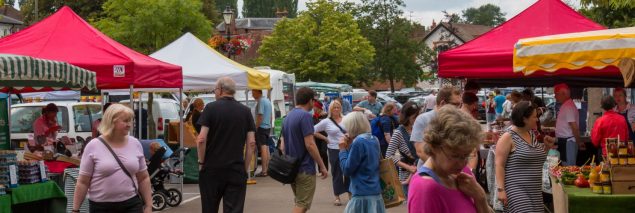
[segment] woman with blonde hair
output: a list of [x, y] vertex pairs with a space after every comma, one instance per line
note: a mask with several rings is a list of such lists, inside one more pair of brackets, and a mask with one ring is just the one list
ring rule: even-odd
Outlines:
[[[343, 117], [342, 112], [342, 104], [336, 100], [329, 105], [328, 114], [328, 118], [322, 120], [314, 126], [315, 137], [324, 141], [328, 141], [327, 147], [328, 149], [328, 158], [331, 165], [331, 169], [333, 189], [335, 198], [334, 203], [335, 206], [341, 206], [342, 204], [339, 195], [349, 192], [350, 180], [342, 174], [339, 158], [339, 143], [346, 133], [345, 127], [342, 122]], [[325, 131], [328, 137], [320, 133]]]
[[384, 105], [378, 119], [380, 121], [372, 125], [378, 125], [378, 128], [381, 128], [384, 137], [378, 137], [381, 147], [381, 152], [383, 157], [386, 153], [389, 144], [394, 130], [399, 126], [398, 119], [395, 115], [396, 106], [393, 102], [389, 102]]
[[340, 151], [339, 155], [340, 165], [344, 175], [350, 177], [351, 181], [350, 190], [352, 194], [352, 198], [346, 206], [345, 213], [361, 212], [370, 213], [385, 213], [385, 208], [381, 192], [379, 172], [379, 163], [381, 155], [379, 142], [376, 137], [371, 134], [371, 128], [369, 123], [365, 116], [360, 112], [352, 112], [344, 117], [343, 123], [347, 128], [348, 133], [342, 139], [339, 144]]
[[112, 104], [105, 112], [98, 130], [102, 135], [86, 145], [81, 161], [78, 181], [75, 189], [72, 212], [79, 212], [79, 207], [88, 194], [90, 198], [90, 212], [151, 212], [151, 194], [150, 181], [141, 144], [136, 138], [128, 135], [131, 127], [134, 114], [130, 108], [120, 104]]
[[437, 115], [429, 123], [424, 135], [424, 153], [429, 156], [424, 165], [417, 170], [417, 174], [411, 178], [408, 200], [408, 212], [412, 213], [435, 212], [441, 213], [464, 212], [477, 212], [482, 213], [491, 211], [486, 198], [486, 193], [478, 183], [467, 165], [473, 151], [482, 140], [483, 134], [479, 123], [468, 114], [452, 106], [444, 106], [437, 110]]

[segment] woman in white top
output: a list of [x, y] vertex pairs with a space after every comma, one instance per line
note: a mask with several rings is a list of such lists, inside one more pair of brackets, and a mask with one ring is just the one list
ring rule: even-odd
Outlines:
[[[346, 176], [345, 178], [340, 168], [339, 155], [339, 142], [344, 136], [346, 132], [345, 128], [342, 124], [342, 104], [338, 101], [334, 101], [329, 105], [328, 118], [324, 119], [314, 126], [315, 137], [329, 142], [327, 143], [329, 159], [331, 166], [331, 170], [334, 194], [335, 198], [334, 205], [338, 206], [342, 205], [339, 195], [346, 193], [350, 194], [349, 189], [350, 181]], [[326, 131], [328, 136], [324, 136], [318, 132]]]

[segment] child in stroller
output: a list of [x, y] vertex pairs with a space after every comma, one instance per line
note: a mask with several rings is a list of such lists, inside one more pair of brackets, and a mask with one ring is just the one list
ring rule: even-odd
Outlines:
[[166, 189], [164, 182], [169, 179], [170, 175], [174, 175], [179, 177], [184, 173], [176, 168], [181, 162], [180, 157], [181, 151], [185, 155], [190, 150], [186, 148], [180, 148], [172, 154], [169, 158], [164, 161], [163, 157], [166, 151], [167, 151], [165, 147], [153, 145], [157, 142], [153, 142], [150, 147], [151, 158], [150, 158], [148, 166], [148, 172], [150, 176], [151, 186], [153, 191], [152, 198], [152, 205], [153, 211], [158, 211], [163, 210], [167, 206], [174, 207], [179, 205], [182, 200], [182, 194], [178, 189], [174, 188]]

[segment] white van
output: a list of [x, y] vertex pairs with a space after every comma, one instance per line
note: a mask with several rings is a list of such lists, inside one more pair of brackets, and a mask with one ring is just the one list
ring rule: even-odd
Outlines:
[[42, 102], [34, 103], [16, 104], [11, 106], [10, 127], [12, 148], [23, 148], [28, 141], [29, 135], [33, 134], [33, 124], [35, 120], [41, 116], [41, 111], [43, 107], [50, 103], [55, 103], [58, 108], [57, 120], [61, 127], [57, 137], [67, 136], [73, 140], [78, 136], [84, 139], [92, 135], [92, 125], [94, 121], [102, 117], [102, 107], [100, 103], [90, 102], [62, 101], [57, 102]]
[[[179, 102], [175, 100], [171, 99], [161, 98], [153, 98], [153, 118], [155, 119], [157, 138], [164, 138], [164, 131], [167, 127], [167, 123], [166, 120], [175, 121], [179, 121]], [[142, 100], [143, 104], [142, 108], [147, 111], [147, 98], [144, 97]], [[129, 105], [130, 101], [129, 99], [120, 101], [121, 104]], [[144, 135], [138, 138], [144, 139], [148, 139], [147, 135]], [[138, 99], [135, 99], [135, 106], [138, 106]], [[138, 130], [133, 134], [138, 136]], [[144, 121], [143, 126], [147, 127], [147, 123], [146, 125]], [[135, 111], [139, 111], [137, 107]], [[147, 132], [146, 130], [142, 132]]]

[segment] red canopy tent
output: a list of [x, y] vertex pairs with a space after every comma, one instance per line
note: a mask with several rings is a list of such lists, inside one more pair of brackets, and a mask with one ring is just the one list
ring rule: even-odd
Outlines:
[[473, 79], [482, 86], [551, 86], [555, 83], [562, 82], [584, 86], [595, 85], [603, 85], [615, 83], [623, 83], [618, 68], [610, 67], [600, 70], [590, 69], [572, 70], [559, 70], [553, 73], [537, 72], [530, 76], [525, 76], [521, 73], [513, 73], [513, 52], [514, 46], [519, 39], [539, 36], [604, 29], [606, 28], [581, 15], [559, 0], [540, 0], [513, 18], [477, 38], [451, 50], [439, 54], [439, 69], [438, 76], [444, 78], [462, 78]]
[[69, 7], [65, 6], [54, 14], [35, 24], [14, 34], [0, 39], [0, 53], [24, 55], [46, 59], [62, 61], [93, 71], [97, 72], [97, 87], [101, 89], [130, 88], [131, 84], [136, 88], [182, 88], [182, 76], [181, 67], [160, 61], [137, 52], [119, 43], [105, 35], [93, 27], [75, 13]]

